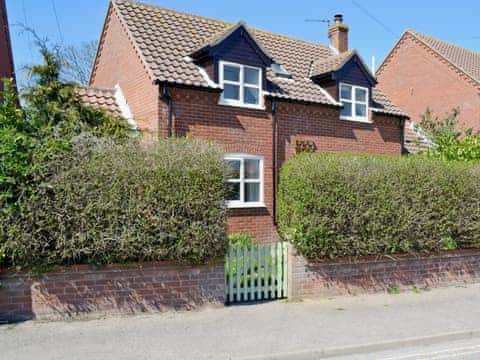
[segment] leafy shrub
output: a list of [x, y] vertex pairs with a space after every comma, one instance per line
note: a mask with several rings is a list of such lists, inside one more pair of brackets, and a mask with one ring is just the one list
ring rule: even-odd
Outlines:
[[100, 137], [105, 136], [119, 139], [126, 138], [131, 132], [125, 119], [114, 116], [104, 111], [92, 108], [84, 105], [74, 85], [60, 81], [61, 60], [57, 52], [48, 50], [44, 45], [40, 50], [43, 57], [44, 63], [30, 67], [30, 75], [33, 80], [33, 84], [22, 89], [21, 97], [24, 103], [23, 110], [19, 105], [19, 100], [11, 82], [5, 81], [4, 90], [0, 92], [0, 211], [10, 211], [14, 207], [19, 196], [23, 193], [35, 192], [39, 181], [43, 175], [43, 167], [44, 163], [71, 150], [70, 142], [72, 138], [84, 132], [90, 132]]
[[313, 258], [372, 255], [432, 251], [461, 248], [475, 248], [480, 246], [480, 166], [456, 162], [443, 162], [421, 157], [406, 158], [323, 154], [299, 154], [282, 166], [279, 194], [279, 226], [282, 236], [293, 243], [305, 256]]
[[254, 246], [255, 242], [255, 241], [251, 234], [239, 232], [241, 233], [233, 233], [228, 236], [229, 244], [229, 246], [231, 246], [250, 249]]
[[433, 115], [433, 113], [429, 108], [422, 117], [419, 128], [422, 132], [426, 134], [428, 138], [432, 140], [435, 145], [423, 152], [427, 157], [448, 161], [476, 161], [480, 160], [480, 135], [473, 133], [472, 129], [462, 130], [458, 121], [459, 109], [455, 108], [441, 118]]
[[63, 157], [52, 160], [48, 165], [52, 174], [51, 181], [41, 184], [35, 194], [30, 197], [21, 197], [18, 203], [19, 210], [16, 214], [2, 217], [0, 237], [6, 239], [6, 252], [8, 264], [15, 266], [41, 267], [57, 264], [105, 263], [162, 260], [176, 260], [194, 262], [202, 262], [215, 257], [224, 255], [227, 247], [224, 175], [226, 171], [221, 152], [214, 147], [205, 143], [183, 139], [161, 141], [148, 145], [131, 142], [120, 145], [93, 137], [83, 137], [74, 141], [73, 150]]

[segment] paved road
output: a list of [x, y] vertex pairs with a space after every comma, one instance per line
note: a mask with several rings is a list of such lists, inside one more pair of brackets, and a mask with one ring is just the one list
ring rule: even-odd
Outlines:
[[480, 359], [480, 338], [467, 340], [455, 341], [435, 344], [427, 346], [418, 346], [402, 348], [391, 350], [359, 355], [353, 355], [341, 357], [335, 357], [331, 360], [417, 360], [421, 359], [436, 360], [476, 360]]
[[[34, 359], [38, 360], [73, 359], [199, 359], [316, 359], [326, 357], [340, 359], [383, 359], [387, 358], [407, 360], [416, 359], [480, 359], [478, 348], [480, 336], [480, 284], [417, 292], [411, 291], [396, 295], [383, 294], [292, 302], [279, 302], [229, 307], [222, 309], [208, 309], [202, 311], [76, 321], [48, 322], [26, 322], [21, 324], [0, 326], [0, 359]], [[422, 356], [422, 352], [429, 351], [434, 354]], [[445, 352], [456, 350], [458, 354]]]

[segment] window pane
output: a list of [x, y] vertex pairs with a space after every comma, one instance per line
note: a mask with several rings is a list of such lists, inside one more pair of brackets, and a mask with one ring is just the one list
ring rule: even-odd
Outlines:
[[229, 179], [240, 179], [240, 166], [241, 162], [238, 160], [227, 160], [227, 165], [229, 169], [228, 175], [227, 175]]
[[260, 184], [258, 183], [245, 183], [244, 193], [245, 198], [245, 202], [259, 202], [260, 200]]
[[345, 99], [349, 100], [352, 99], [352, 87], [347, 85], [341, 85], [340, 93], [341, 99]]
[[356, 101], [366, 102], [367, 94], [367, 90], [362, 88], [356, 88], [355, 91], [355, 97]]
[[342, 110], [341, 111], [341, 116], [350, 117], [352, 116], [352, 104], [350, 103], [344, 102], [343, 104], [344, 106]]
[[255, 88], [245, 87], [244, 90], [244, 102], [247, 104], [259, 104], [259, 90]]
[[240, 68], [238, 67], [226, 65], [224, 65], [224, 77], [223, 75], [224, 80], [239, 82], [240, 80]]
[[223, 95], [225, 99], [239, 100], [240, 98], [239, 96], [240, 88], [238, 85], [224, 84], [224, 91]]
[[355, 109], [355, 113], [357, 117], [362, 117], [366, 118], [367, 114], [366, 113], [366, 105], [362, 104], [356, 104]]
[[245, 170], [245, 179], [260, 179], [260, 161], [258, 160], [246, 159], [244, 164]]
[[249, 68], [245, 67], [244, 70], [244, 81], [246, 84], [259, 85], [259, 70], [257, 69]]
[[231, 201], [235, 200], [239, 201], [240, 199], [240, 183], [227, 183], [227, 201]]

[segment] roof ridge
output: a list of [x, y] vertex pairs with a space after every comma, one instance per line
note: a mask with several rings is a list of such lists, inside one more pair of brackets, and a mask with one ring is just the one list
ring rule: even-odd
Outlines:
[[138, 5], [147, 7], [152, 8], [157, 10], [161, 10], [194, 18], [199, 18], [219, 24], [230, 26], [234, 26], [240, 22], [244, 23], [249, 29], [260, 32], [267, 35], [271, 35], [281, 37], [285, 39], [302, 42], [311, 45], [324, 48], [330, 51], [332, 50], [328, 46], [321, 43], [306, 40], [302, 39], [289, 35], [278, 33], [272, 31], [260, 29], [255, 27], [248, 26], [246, 22], [242, 20], [234, 22], [225, 21], [209, 17], [203, 15], [199, 15], [184, 11], [174, 9], [152, 4], [146, 3], [142, 1], [122, 0], [110, 0], [114, 3], [129, 3], [134, 5]]
[[446, 41], [436, 38], [430, 35], [414, 31], [416, 30], [407, 29], [404, 34], [410, 34], [416, 39], [438, 55], [440, 57], [449, 63], [454, 67], [460, 71], [466, 76], [478, 84], [480, 83], [480, 78], [476, 74], [465, 68], [465, 66], [444, 53], [433, 45], [428, 40], [439, 42], [443, 45], [452, 47], [456, 50], [460, 50], [465, 51], [471, 55], [477, 57], [480, 62], [480, 53]]
[[115, 92], [115, 89], [113, 88], [101, 87], [97, 86], [93, 86], [77, 85], [77, 88], [82, 89], [88, 90], [105, 91]]
[[345, 52], [338, 54], [333, 54], [325, 58], [314, 60], [314, 63], [318, 63], [316, 64], [327, 62], [331, 60], [331, 59], [340, 58], [346, 58], [350, 56], [355, 53], [359, 54], [358, 53], [356, 50], [357, 49], [352, 49]]
[[[480, 51], [476, 51], [459, 45], [452, 42], [446, 41], [431, 35], [427, 34], [411, 29], [408, 29], [404, 32], [408, 32], [412, 34], [417, 37], [420, 35], [421, 37], [425, 37], [430, 38], [434, 40], [442, 42], [450, 46], [454, 46], [455, 47], [472, 53], [477, 56], [480, 56]], [[432, 46], [428, 44], [426, 44], [430, 47]]]

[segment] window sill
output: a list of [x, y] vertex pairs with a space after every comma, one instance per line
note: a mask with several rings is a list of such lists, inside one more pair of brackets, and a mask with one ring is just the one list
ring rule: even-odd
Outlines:
[[243, 108], [257, 110], [262, 110], [264, 111], [266, 109], [265, 106], [261, 105], [252, 105], [241, 103], [233, 103], [225, 101], [220, 100], [217, 105], [234, 107]]
[[266, 208], [265, 204], [260, 202], [253, 202], [249, 203], [227, 203], [227, 208], [230, 209], [252, 208]]
[[362, 123], [367, 124], [372, 124], [373, 122], [372, 120], [366, 119], [368, 120], [355, 118], [344, 117], [340, 117], [340, 120], [347, 121]]

